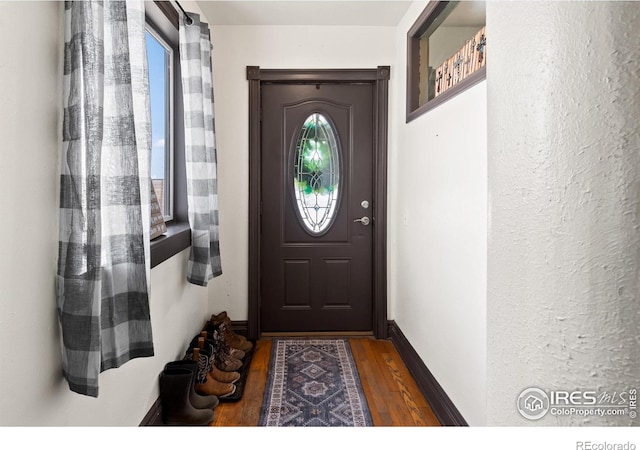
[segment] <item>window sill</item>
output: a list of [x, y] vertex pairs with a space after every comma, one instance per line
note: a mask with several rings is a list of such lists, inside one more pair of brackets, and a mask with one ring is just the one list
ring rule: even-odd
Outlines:
[[415, 110], [411, 111], [407, 111], [406, 120], [406, 124], [427, 112], [477, 84], [486, 79], [486, 67], [482, 67], [474, 73], [463, 80], [443, 93], [419, 107]]
[[167, 232], [163, 235], [151, 241], [150, 245], [151, 251], [151, 268], [155, 267], [183, 250], [187, 248], [191, 245], [191, 230], [188, 222], [172, 222], [167, 225]]

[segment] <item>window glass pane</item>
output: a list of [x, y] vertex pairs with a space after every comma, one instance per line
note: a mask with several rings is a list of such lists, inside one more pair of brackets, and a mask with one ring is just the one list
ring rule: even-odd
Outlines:
[[484, 57], [486, 14], [486, 3], [481, 1], [462, 1], [458, 2], [450, 2], [442, 12], [432, 23], [419, 40], [420, 47], [419, 52], [420, 81], [419, 106], [441, 94], [484, 66], [486, 61]]
[[164, 216], [170, 216], [171, 175], [170, 170], [170, 102], [169, 95], [170, 91], [169, 66], [171, 60], [169, 52], [153, 34], [146, 31], [146, 45], [148, 62], [152, 135], [151, 168], [151, 176], [155, 191]]
[[299, 216], [306, 229], [310, 232], [317, 234], [326, 231], [333, 221], [339, 196], [340, 158], [336, 137], [331, 125], [322, 114], [314, 113], [306, 119], [302, 127], [297, 140], [294, 161], [294, 174], [293, 185]]

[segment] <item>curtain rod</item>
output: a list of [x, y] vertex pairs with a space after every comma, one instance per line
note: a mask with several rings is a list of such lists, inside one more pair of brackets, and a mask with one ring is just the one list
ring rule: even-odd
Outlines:
[[188, 16], [186, 12], [177, 0], [173, 0], [173, 1], [178, 7], [182, 12], [187, 19], [189, 24], [193, 24], [193, 20]]

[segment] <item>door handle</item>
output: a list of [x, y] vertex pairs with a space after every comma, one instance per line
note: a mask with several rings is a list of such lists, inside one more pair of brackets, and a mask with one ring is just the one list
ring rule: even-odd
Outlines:
[[370, 224], [370, 220], [369, 217], [365, 216], [359, 219], [356, 219], [352, 222], [359, 222], [363, 224], [361, 225], [367, 226]]

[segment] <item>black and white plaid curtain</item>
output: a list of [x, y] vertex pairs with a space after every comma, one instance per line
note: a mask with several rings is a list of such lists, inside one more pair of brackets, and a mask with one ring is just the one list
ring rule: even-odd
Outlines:
[[222, 274], [219, 243], [219, 224], [214, 107], [211, 60], [211, 45], [209, 28], [206, 23], [201, 23], [199, 15], [189, 14], [192, 24], [186, 16], [181, 16], [179, 31], [184, 110], [186, 168], [189, 222], [192, 232], [192, 244], [187, 277], [188, 281], [194, 284], [206, 286], [209, 280]]
[[99, 372], [117, 367], [134, 358], [154, 355], [148, 297], [150, 276], [149, 251], [150, 205], [150, 128], [149, 95], [145, 41], [144, 1], [88, 1], [65, 2], [64, 101], [63, 151], [61, 164], [59, 252], [57, 280], [57, 302], [63, 340], [63, 371], [72, 391], [97, 397]]

